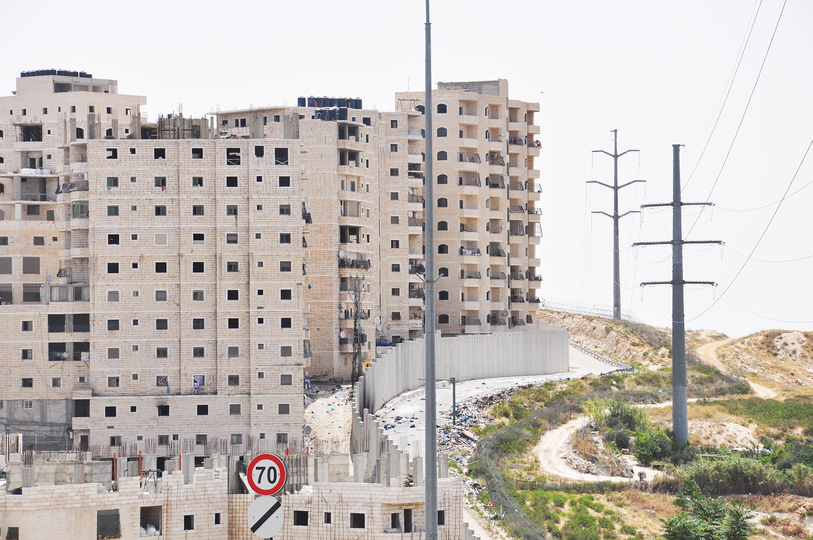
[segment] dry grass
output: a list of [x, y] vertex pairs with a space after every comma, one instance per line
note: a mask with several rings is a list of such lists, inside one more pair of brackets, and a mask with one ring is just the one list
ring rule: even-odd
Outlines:
[[673, 503], [675, 498], [664, 494], [654, 494], [631, 490], [605, 495], [594, 495], [595, 499], [614, 511], [621, 517], [624, 524], [629, 525], [646, 535], [660, 536], [662, 530], [662, 524], [660, 518], [667, 518], [676, 515], [678, 509]]

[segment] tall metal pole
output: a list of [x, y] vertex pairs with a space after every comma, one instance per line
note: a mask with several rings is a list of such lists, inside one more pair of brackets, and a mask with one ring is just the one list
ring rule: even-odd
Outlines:
[[691, 241], [682, 239], [682, 207], [712, 205], [708, 202], [696, 203], [683, 203], [681, 199], [680, 182], [680, 144], [674, 144], [673, 149], [673, 199], [671, 203], [646, 204], [642, 208], [664, 207], [671, 206], [673, 211], [673, 236], [671, 241], [637, 242], [632, 246], [672, 245], [672, 281], [642, 282], [641, 286], [656, 285], [672, 285], [672, 349], [673, 429], [677, 444], [684, 444], [688, 442], [687, 377], [685, 343], [684, 284], [716, 285], [716, 283], [707, 281], [685, 281], [683, 269], [683, 244], [722, 244], [722, 241]]
[[425, 241], [425, 389], [426, 400], [425, 405], [425, 515], [426, 524], [425, 528], [427, 540], [438, 540], [437, 487], [436, 377], [435, 368], [435, 325], [434, 220], [433, 127], [432, 118], [434, 110], [432, 103], [431, 45], [431, 30], [429, 0], [426, 0], [425, 47], [425, 134], [426, 138], [425, 151], [426, 166], [425, 185], [425, 214], [426, 218]]
[[685, 323], [684, 300], [683, 259], [682, 214], [680, 175], [680, 144], [673, 144], [673, 228], [672, 251], [672, 319], [673, 323], [672, 342], [673, 367], [672, 372], [673, 400], [673, 427], [677, 443], [682, 444], [688, 442], [687, 381], [687, 375], [685, 351]]
[[638, 213], [638, 211], [632, 211], [619, 215], [619, 199], [618, 195], [620, 189], [637, 182], [644, 182], [644, 180], [635, 180], [620, 186], [618, 183], [618, 158], [630, 152], [638, 152], [638, 150], [628, 150], [619, 154], [617, 148], [617, 130], [612, 130], [614, 137], [614, 148], [612, 154], [602, 150], [594, 150], [593, 152], [601, 152], [613, 158], [614, 164], [614, 181], [612, 186], [596, 181], [590, 181], [586, 183], [595, 183], [609, 188], [613, 190], [613, 194], [614, 206], [612, 215], [602, 212], [592, 212], [605, 215], [613, 219], [613, 320], [621, 320], [620, 266], [619, 229], [619, 219], [631, 213]]

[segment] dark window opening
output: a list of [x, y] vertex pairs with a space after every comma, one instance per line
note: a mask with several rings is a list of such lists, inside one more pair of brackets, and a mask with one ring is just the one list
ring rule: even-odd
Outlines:
[[293, 526], [308, 526], [308, 511], [303, 511], [293, 510]]
[[275, 156], [275, 165], [289, 165], [288, 148], [275, 148], [274, 152]]
[[350, 528], [365, 529], [365, 514], [359, 513], [350, 513]]
[[226, 165], [240, 165], [241, 161], [241, 148], [226, 148]]

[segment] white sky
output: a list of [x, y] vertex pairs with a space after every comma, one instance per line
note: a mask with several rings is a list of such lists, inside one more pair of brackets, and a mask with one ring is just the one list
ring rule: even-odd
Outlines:
[[[745, 212], [781, 200], [813, 137], [813, 31], [813, 2], [788, 0], [749, 107], [724, 165], [783, 6], [782, 0], [763, 0], [732, 89], [709, 143], [709, 137], [752, 18], [761, 0], [593, 1], [433, 1], [433, 77], [435, 81], [508, 79], [512, 98], [540, 102], [542, 155], [537, 160], [543, 187], [543, 297], [549, 301], [607, 308], [612, 304], [612, 220], [589, 211], [612, 211], [611, 191], [584, 181], [612, 182], [612, 160], [591, 150], [612, 150], [611, 129], [619, 129], [619, 150], [640, 149], [620, 159], [620, 183], [643, 177], [649, 182], [622, 189], [620, 211], [671, 199], [672, 143], [685, 144], [681, 165], [684, 187], [683, 201], [705, 201], [717, 180], [711, 199], [718, 207], [703, 213], [688, 239], [722, 239], [726, 247], [686, 247], [685, 279], [719, 282], [719, 289], [693, 287], [686, 295], [687, 328], [715, 328], [735, 337], [766, 328], [813, 329], [812, 186], [785, 200], [753, 257], [735, 277], [771, 219], [776, 206]], [[299, 95], [359, 96], [366, 105], [391, 111], [396, 91], [424, 88], [424, 2], [372, 0], [281, 2], [237, 0], [219, 3], [206, 1], [72, 2], [4, 2], [4, 43], [0, 74], [8, 96], [20, 71], [47, 68], [82, 70], [119, 81], [119, 92], [147, 96], [149, 116], [177, 111], [180, 103], [186, 116], [239, 107], [294, 104]], [[671, 209], [623, 218], [621, 231], [622, 307], [650, 324], [669, 326], [672, 299], [668, 287], [639, 289], [638, 282], [671, 280], [670, 247], [630, 249], [632, 241], [671, 239]], [[813, 159], [810, 155], [790, 188], [791, 194], [813, 181]], [[688, 232], [700, 210], [686, 208], [683, 232]]]

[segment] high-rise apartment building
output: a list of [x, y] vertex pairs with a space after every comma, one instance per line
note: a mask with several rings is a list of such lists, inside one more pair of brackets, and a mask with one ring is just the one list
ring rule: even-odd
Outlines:
[[437, 328], [446, 334], [500, 332], [531, 323], [541, 277], [534, 248], [541, 235], [534, 115], [539, 105], [509, 99], [507, 81], [440, 83], [435, 95], [435, 179], [425, 179], [423, 93], [399, 93], [394, 113], [363, 108], [359, 99], [302, 98], [295, 106], [217, 112], [209, 122], [170, 116], [150, 125], [139, 115], [146, 98], [117, 94], [117, 82], [71, 72], [34, 72], [18, 78], [16, 95], [0, 98], [0, 323], [0, 360], [8, 373], [0, 385], [0, 416], [12, 432], [37, 433], [55, 447], [93, 448], [97, 452], [144, 450], [159, 454], [225, 452], [296, 447], [302, 441], [304, 379], [352, 381], [374, 357], [376, 338], [405, 339], [423, 336], [425, 181], [435, 181], [436, 266], [443, 275], [437, 285]]

